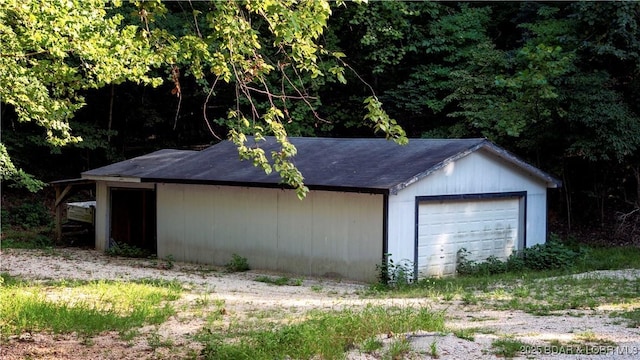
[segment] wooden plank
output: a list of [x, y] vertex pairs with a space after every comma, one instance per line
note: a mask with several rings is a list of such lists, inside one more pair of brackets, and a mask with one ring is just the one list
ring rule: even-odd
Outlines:
[[56, 186], [56, 199], [55, 206], [58, 207], [65, 199], [69, 194], [69, 193], [73, 187], [74, 186], [70, 184], [65, 187], [65, 188], [60, 194], [59, 192], [59, 188], [60, 187]]

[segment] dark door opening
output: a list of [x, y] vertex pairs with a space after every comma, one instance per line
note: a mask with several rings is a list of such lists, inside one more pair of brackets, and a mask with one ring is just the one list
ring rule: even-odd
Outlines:
[[155, 254], [157, 249], [156, 238], [156, 200], [155, 191], [148, 189], [135, 189], [111, 188], [111, 226], [110, 237], [117, 244], [125, 244], [149, 251]]

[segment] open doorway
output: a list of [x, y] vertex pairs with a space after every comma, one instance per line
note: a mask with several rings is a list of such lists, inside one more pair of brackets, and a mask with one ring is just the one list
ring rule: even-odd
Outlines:
[[155, 255], [157, 249], [156, 236], [156, 200], [155, 191], [151, 189], [143, 189], [111, 188], [110, 194], [111, 202], [111, 212], [110, 217], [111, 221], [110, 236], [112, 240], [117, 244], [125, 244], [149, 251]]

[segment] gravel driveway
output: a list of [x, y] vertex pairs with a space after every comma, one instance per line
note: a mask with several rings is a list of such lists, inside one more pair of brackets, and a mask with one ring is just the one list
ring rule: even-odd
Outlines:
[[[497, 358], [491, 351], [491, 344], [496, 339], [508, 335], [530, 344], [546, 344], [555, 339], [564, 342], [575, 340], [577, 333], [589, 331], [601, 339], [611, 340], [616, 346], [592, 350], [602, 353], [595, 355], [569, 355], [557, 354], [559, 349], [545, 347], [533, 349], [517, 358], [556, 359], [609, 359], [640, 359], [640, 328], [627, 328], [625, 323], [608, 315], [612, 309], [576, 310], [569, 317], [566, 313], [550, 316], [535, 316], [519, 311], [499, 311], [483, 309], [481, 305], [465, 305], [459, 301], [425, 299], [363, 298], [364, 284], [315, 278], [304, 278], [300, 286], [276, 286], [255, 281], [256, 277], [266, 275], [282, 275], [252, 271], [241, 273], [227, 274], [213, 268], [193, 264], [173, 263], [172, 269], [163, 269], [155, 261], [108, 257], [96, 251], [71, 248], [50, 251], [6, 249], [0, 254], [0, 271], [28, 279], [131, 280], [148, 278], [180, 281], [187, 287], [180, 302], [188, 304], [204, 294], [210, 294], [211, 298], [224, 302], [225, 314], [239, 319], [257, 311], [274, 310], [291, 313], [299, 313], [312, 309], [334, 309], [375, 304], [429, 307], [436, 311], [444, 311], [450, 329], [479, 328], [487, 329], [486, 334], [475, 333], [473, 342], [447, 334], [421, 333], [394, 335], [409, 337], [414, 351], [410, 358], [431, 358], [429, 348], [435, 341], [440, 359]], [[143, 335], [134, 343], [121, 340], [117, 334], [107, 333], [98, 336], [88, 343], [72, 335], [23, 334], [2, 344], [0, 356], [3, 360], [31, 358], [36, 359], [152, 359], [175, 358], [177, 353], [198, 353], [200, 345], [189, 338], [204, 326], [202, 317], [177, 315], [156, 329], [141, 328], [140, 334], [153, 330], [162, 337], [172, 339], [173, 347], [185, 351], [150, 347]], [[598, 276], [622, 276], [634, 278], [640, 277], [639, 270], [605, 271]], [[374, 359], [371, 355], [352, 352], [347, 356], [351, 359]]]

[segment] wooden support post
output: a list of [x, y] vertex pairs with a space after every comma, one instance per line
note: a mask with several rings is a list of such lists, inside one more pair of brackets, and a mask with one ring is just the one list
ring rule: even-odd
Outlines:
[[74, 186], [69, 184], [61, 191], [59, 185], [54, 185], [55, 190], [56, 194], [55, 202], [56, 230], [56, 242], [60, 243], [62, 239], [62, 206], [64, 206], [64, 201], [66, 197], [70, 195], [70, 192], [73, 187]]
[[62, 239], [62, 212], [61, 204], [62, 203], [57, 200], [60, 199], [61, 195], [60, 187], [59, 186], [55, 186], [56, 197], [55, 208], [56, 241], [58, 243], [60, 243]]

